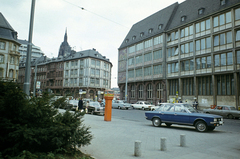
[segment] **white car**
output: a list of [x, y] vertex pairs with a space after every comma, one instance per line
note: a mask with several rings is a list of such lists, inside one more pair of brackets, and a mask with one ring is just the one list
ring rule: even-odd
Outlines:
[[158, 109], [158, 108], [167, 104], [170, 104], [168, 103], [160, 103], [156, 106], [151, 107], [151, 111], [154, 111]]
[[151, 107], [154, 107], [154, 105], [151, 105], [151, 103], [147, 101], [139, 101], [134, 104], [131, 104], [131, 107], [134, 109], [140, 109], [145, 110], [146, 109], [151, 110]]

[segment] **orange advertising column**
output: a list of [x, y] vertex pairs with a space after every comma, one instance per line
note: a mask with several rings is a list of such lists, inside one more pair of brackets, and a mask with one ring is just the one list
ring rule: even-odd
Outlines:
[[104, 121], [111, 121], [112, 111], [112, 102], [113, 96], [104, 96], [105, 100], [105, 110]]

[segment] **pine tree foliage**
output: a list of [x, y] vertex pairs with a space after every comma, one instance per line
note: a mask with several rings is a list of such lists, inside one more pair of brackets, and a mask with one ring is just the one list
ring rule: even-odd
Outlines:
[[29, 100], [23, 92], [16, 83], [0, 81], [0, 129], [1, 127], [0, 136], [0, 151], [3, 157], [6, 156], [15, 156], [26, 150], [32, 153], [39, 152], [45, 152], [43, 153], [61, 151], [63, 152], [74, 151], [78, 148], [90, 144], [92, 137], [89, 127], [86, 127], [83, 123], [83, 117], [84, 113], [66, 111], [65, 113], [59, 113], [58, 110], [59, 104], [64, 104], [65, 99], [61, 99], [54, 104], [56, 105], [50, 104], [51, 95], [50, 97], [46, 92], [41, 98], [33, 98]]

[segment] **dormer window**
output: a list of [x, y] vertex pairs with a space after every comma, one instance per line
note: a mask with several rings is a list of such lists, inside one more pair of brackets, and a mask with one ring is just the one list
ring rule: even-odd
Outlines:
[[226, 0], [220, 0], [220, 5], [225, 5], [226, 4]]
[[200, 8], [198, 11], [198, 14], [201, 15], [203, 14], [204, 10], [204, 8]]
[[158, 28], [159, 30], [162, 29], [163, 25], [164, 24], [159, 24]]
[[143, 37], [144, 33], [142, 31], [140, 34], [140, 37]]
[[151, 29], [153, 28], [149, 29], [148, 33], [150, 33], [148, 34], [152, 33], [153, 29]]
[[183, 22], [186, 20], [186, 16], [182, 16], [181, 19], [182, 23]]
[[129, 39], [127, 39], [126, 38], [125, 43], [128, 43]]
[[134, 36], [133, 35], [132, 40], [135, 40], [136, 38], [136, 36]]

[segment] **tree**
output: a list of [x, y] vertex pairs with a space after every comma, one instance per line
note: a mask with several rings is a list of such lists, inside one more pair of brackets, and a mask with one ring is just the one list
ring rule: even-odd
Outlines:
[[[48, 152], [71, 152], [76, 151], [78, 147], [90, 144], [92, 137], [89, 130], [91, 128], [86, 127], [82, 124], [83, 120], [82, 120], [84, 113], [76, 112], [71, 112], [67, 111], [64, 113], [59, 113], [56, 105], [53, 106], [50, 102], [51, 97], [46, 93], [43, 94], [42, 98], [33, 98], [29, 100], [26, 94], [25, 95], [15, 82], [8, 82], [0, 81], [0, 125], [1, 129], [0, 134], [0, 151], [2, 154], [2, 156], [14, 156], [18, 155], [25, 150], [32, 153], [41, 152], [47, 153]], [[59, 101], [58, 104], [62, 104]]]

